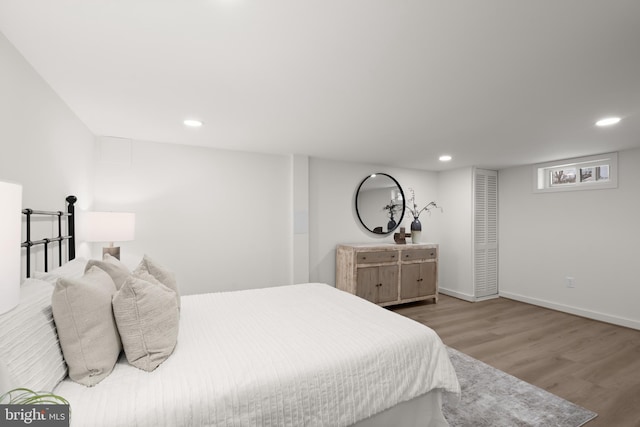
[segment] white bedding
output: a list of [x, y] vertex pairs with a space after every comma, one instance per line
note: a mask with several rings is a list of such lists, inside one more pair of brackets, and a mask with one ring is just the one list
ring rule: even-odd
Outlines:
[[173, 355], [153, 372], [145, 372], [129, 365], [122, 356], [112, 374], [91, 389], [66, 379], [54, 391], [71, 402], [73, 426], [316, 426], [346, 426], [434, 389], [458, 395], [460, 390], [456, 375], [443, 344], [434, 331], [418, 323], [324, 284], [306, 284], [271, 288], [183, 297], [178, 342]]

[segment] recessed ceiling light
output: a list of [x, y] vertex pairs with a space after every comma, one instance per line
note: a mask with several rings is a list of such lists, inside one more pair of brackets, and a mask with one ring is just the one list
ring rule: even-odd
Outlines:
[[615, 124], [617, 124], [622, 119], [619, 117], [609, 117], [600, 120], [596, 122], [597, 127], [598, 126], [607, 126]]
[[188, 119], [183, 121], [184, 125], [191, 127], [198, 127], [202, 126], [203, 123], [201, 121], [192, 119]]
[[443, 162], [447, 162], [451, 160], [452, 160], [452, 156], [448, 155], [443, 155], [439, 157], [439, 160]]

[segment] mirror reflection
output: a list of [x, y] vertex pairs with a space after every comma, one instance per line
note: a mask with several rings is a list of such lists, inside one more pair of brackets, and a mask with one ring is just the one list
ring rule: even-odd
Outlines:
[[399, 184], [394, 178], [387, 174], [381, 173], [376, 173], [365, 178], [361, 183], [357, 190], [355, 203], [359, 220], [366, 229], [376, 234], [388, 234], [394, 231], [402, 221], [405, 209], [404, 194]]

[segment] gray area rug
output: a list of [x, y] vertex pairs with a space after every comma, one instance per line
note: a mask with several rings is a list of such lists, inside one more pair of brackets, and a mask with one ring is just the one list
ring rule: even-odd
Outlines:
[[460, 403], [444, 401], [443, 412], [451, 427], [515, 427], [519, 426], [570, 427], [580, 427], [598, 415], [593, 412], [585, 409], [546, 391], [516, 378], [467, 355], [449, 347], [448, 351], [453, 365], [457, 373], [462, 392]]

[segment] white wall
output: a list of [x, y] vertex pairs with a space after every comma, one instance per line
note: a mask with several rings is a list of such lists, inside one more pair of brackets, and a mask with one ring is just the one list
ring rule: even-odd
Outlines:
[[[1, 33], [0, 36], [0, 179], [20, 183], [23, 187], [23, 207], [44, 210], [66, 210], [64, 198], [71, 194], [76, 195], [86, 207], [91, 204], [92, 188], [92, 163], [94, 136]], [[43, 269], [42, 257], [35, 257], [31, 259], [39, 271]], [[33, 235], [33, 239], [46, 237]]]
[[441, 221], [439, 272], [439, 285], [441, 292], [471, 301], [475, 300], [475, 292], [473, 282], [473, 232], [472, 228], [473, 212], [473, 168], [465, 168], [439, 172], [438, 179], [439, 202], [445, 211]]
[[[546, 193], [533, 193], [531, 165], [507, 169], [499, 171], [499, 272], [500, 295], [640, 329], [640, 268], [638, 244], [640, 237], [640, 222], [637, 217], [640, 210], [640, 149], [619, 152], [618, 189]], [[565, 277], [575, 277], [575, 288], [566, 288]]]
[[[437, 173], [417, 170], [394, 168], [377, 165], [360, 164], [311, 158], [309, 167], [310, 245], [310, 280], [335, 285], [335, 249], [337, 244], [346, 243], [378, 242], [393, 243], [393, 235], [377, 236], [364, 229], [360, 224], [354, 206], [357, 187], [366, 176], [376, 172], [387, 173], [397, 180], [405, 192], [405, 198], [409, 198], [408, 189], [412, 187], [415, 191], [417, 204], [423, 206], [434, 199], [439, 202], [437, 187]], [[438, 209], [429, 216], [426, 212], [420, 216], [423, 242], [438, 242], [440, 230], [439, 224], [442, 216], [447, 214], [447, 207], [442, 215]], [[410, 231], [411, 215], [407, 212], [401, 225]]]
[[146, 254], [175, 271], [184, 295], [208, 292], [292, 284], [292, 239], [291, 156], [267, 155], [170, 144], [98, 138], [96, 153], [95, 210], [132, 211], [136, 213], [136, 237], [134, 241], [120, 244], [124, 257]]
[[300, 155], [291, 155], [291, 162], [292, 195], [293, 229], [292, 256], [293, 283], [305, 283], [309, 282], [309, 157]]

